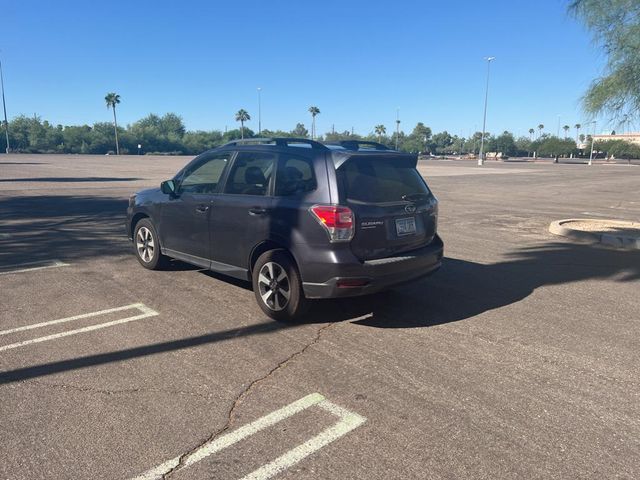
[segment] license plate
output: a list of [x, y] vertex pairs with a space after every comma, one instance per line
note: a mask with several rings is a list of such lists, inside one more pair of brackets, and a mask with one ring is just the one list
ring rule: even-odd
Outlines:
[[414, 217], [396, 219], [396, 231], [398, 236], [410, 235], [416, 233], [416, 225]]

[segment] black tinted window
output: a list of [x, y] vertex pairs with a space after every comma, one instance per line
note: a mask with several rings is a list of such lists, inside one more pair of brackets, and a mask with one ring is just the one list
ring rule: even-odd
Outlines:
[[275, 155], [266, 153], [243, 152], [238, 154], [229, 175], [225, 188], [225, 193], [234, 194], [257, 195], [267, 195], [269, 183], [273, 173], [275, 162]]
[[230, 154], [223, 154], [207, 158], [197, 163], [184, 173], [180, 185], [180, 192], [199, 193], [214, 193], [216, 190], [223, 172], [230, 158]]
[[276, 195], [283, 196], [287, 196], [296, 195], [315, 190], [317, 185], [314, 173], [312, 160], [304, 157], [284, 156], [280, 160], [278, 173], [276, 179]]
[[363, 157], [350, 159], [338, 169], [338, 176], [344, 196], [349, 200], [370, 203], [379, 203], [401, 201], [404, 195], [413, 194], [428, 194], [429, 190], [418, 171], [411, 164], [393, 159], [367, 158]]

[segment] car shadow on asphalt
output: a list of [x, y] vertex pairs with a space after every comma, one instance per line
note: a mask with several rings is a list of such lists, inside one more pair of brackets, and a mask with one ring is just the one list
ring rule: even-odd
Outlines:
[[342, 300], [318, 302], [307, 321], [312, 322], [343, 321], [365, 316], [352, 322], [359, 325], [380, 328], [409, 328], [426, 327], [469, 319], [488, 311], [501, 308], [519, 302], [541, 287], [595, 279], [625, 282], [640, 280], [640, 251], [628, 251], [608, 249], [582, 244], [556, 242], [532, 247], [521, 248], [507, 254], [504, 260], [496, 263], [483, 264], [457, 258], [445, 258], [442, 268], [432, 276], [420, 281], [405, 285], [381, 294]]

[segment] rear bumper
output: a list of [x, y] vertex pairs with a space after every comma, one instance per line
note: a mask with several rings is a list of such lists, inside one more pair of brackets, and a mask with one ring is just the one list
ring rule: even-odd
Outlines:
[[440, 268], [444, 249], [442, 240], [437, 235], [428, 246], [395, 256], [382, 259], [359, 262], [354, 256], [350, 262], [344, 262], [345, 258], [339, 259], [332, 266], [331, 277], [321, 282], [311, 282], [305, 281], [304, 267], [302, 271], [304, 292], [306, 297], [312, 299], [346, 297], [370, 294], [430, 275]]

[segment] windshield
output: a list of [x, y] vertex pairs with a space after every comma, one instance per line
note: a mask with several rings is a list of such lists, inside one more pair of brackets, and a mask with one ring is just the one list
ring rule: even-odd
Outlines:
[[426, 200], [430, 193], [428, 187], [419, 173], [412, 165], [405, 162], [399, 162], [395, 159], [371, 158], [361, 157], [363, 158], [354, 158], [344, 163], [337, 171], [339, 181], [344, 197], [349, 201], [367, 203], [382, 203]]

